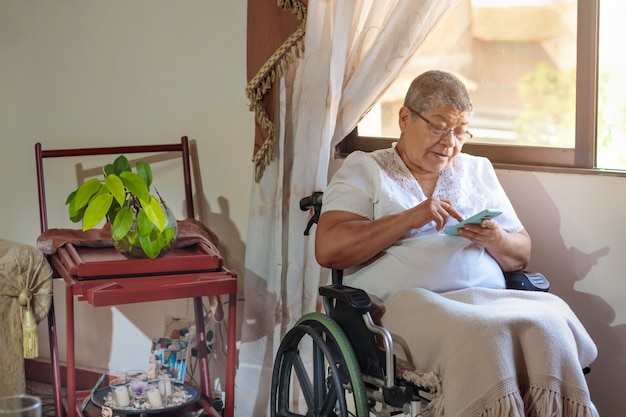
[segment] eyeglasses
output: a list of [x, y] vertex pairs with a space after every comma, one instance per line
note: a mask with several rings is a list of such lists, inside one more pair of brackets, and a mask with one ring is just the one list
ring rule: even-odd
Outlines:
[[463, 143], [471, 139], [474, 136], [468, 131], [459, 132], [454, 129], [451, 129], [435, 125], [434, 123], [427, 119], [418, 112], [407, 106], [406, 107], [428, 124], [434, 136], [439, 137], [437, 138], [442, 139], [452, 132], [454, 138], [459, 142]]

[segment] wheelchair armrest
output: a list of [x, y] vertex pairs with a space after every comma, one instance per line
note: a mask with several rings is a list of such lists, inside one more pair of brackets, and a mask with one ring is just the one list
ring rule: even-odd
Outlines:
[[324, 286], [319, 288], [319, 294], [324, 297], [334, 298], [342, 301], [359, 311], [362, 314], [369, 312], [372, 306], [372, 301], [369, 296], [364, 290], [347, 286], [340, 284], [331, 284], [333, 285]]
[[550, 288], [550, 282], [540, 273], [528, 271], [516, 271], [514, 272], [505, 272], [504, 275], [507, 289], [513, 289], [531, 291], [540, 291], [547, 292]]

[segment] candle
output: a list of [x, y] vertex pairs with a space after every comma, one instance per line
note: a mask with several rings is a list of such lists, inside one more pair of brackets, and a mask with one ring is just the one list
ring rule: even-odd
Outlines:
[[117, 404], [121, 407], [125, 407], [129, 405], [130, 402], [129, 393], [126, 387], [122, 386], [115, 388], [115, 395]]
[[160, 379], [159, 378], [158, 385], [159, 391], [162, 397], [166, 398], [172, 395], [171, 388], [171, 383], [168, 377], [164, 377]]
[[155, 407], [162, 407], [163, 405], [162, 401], [161, 396], [158, 389], [156, 388], [152, 388], [147, 391], [147, 398], [150, 404]]

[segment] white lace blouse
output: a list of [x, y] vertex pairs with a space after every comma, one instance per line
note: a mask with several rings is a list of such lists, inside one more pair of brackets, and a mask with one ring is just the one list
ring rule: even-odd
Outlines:
[[[417, 229], [413, 229], [376, 258], [368, 263], [344, 270], [344, 282], [348, 285], [359, 287], [385, 300], [399, 289], [420, 287], [439, 292], [443, 292], [470, 287], [504, 288], [503, 274], [497, 262], [481, 247], [462, 237], [446, 235], [435, 229], [434, 222]], [[322, 212], [335, 210], [348, 211], [372, 220], [403, 211], [427, 199], [420, 186], [397, 153], [394, 147], [369, 153], [353, 152], [346, 158], [341, 167], [334, 175], [323, 197]], [[450, 199], [458, 211], [466, 218], [486, 208], [502, 210], [503, 214], [495, 218], [503, 229], [510, 232], [520, 232], [523, 227], [496, 176], [494, 169], [488, 159], [460, 153], [447, 168], [441, 171], [433, 196]], [[447, 225], [457, 223], [456, 219], [450, 218]]]

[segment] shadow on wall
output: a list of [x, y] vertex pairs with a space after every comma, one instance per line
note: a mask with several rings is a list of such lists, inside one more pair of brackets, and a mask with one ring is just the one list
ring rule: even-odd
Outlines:
[[[95, 366], [104, 368], [109, 361], [113, 343], [113, 318], [111, 308], [94, 308], [86, 302], [74, 302], [74, 319], [76, 347], [75, 354], [75, 362], [77, 368], [91, 369]], [[55, 316], [57, 335], [56, 342], [60, 361], [65, 362], [67, 351], [66, 342], [67, 332], [66, 328], [65, 285], [61, 278], [55, 279], [54, 286]], [[48, 347], [50, 342], [48, 322], [46, 318], [39, 326], [45, 326], [45, 330], [41, 327], [40, 334], [46, 332], [39, 342], [41, 356], [40, 360], [48, 361], [51, 355]], [[97, 331], [94, 331], [93, 323], [97, 323]], [[88, 320], [83, 319], [88, 316]], [[81, 380], [76, 382], [80, 384]]]
[[[196, 139], [191, 139], [190, 144], [190, 160], [192, 181], [194, 186], [194, 199], [195, 217], [217, 235], [219, 242], [217, 246], [224, 261], [224, 266], [238, 275], [237, 318], [236, 323], [231, 323], [227, 317], [224, 322], [219, 324], [216, 343], [221, 345], [222, 349], [213, 350], [212, 355], [218, 363], [226, 364], [226, 336], [228, 332], [228, 326], [236, 326], [237, 332], [237, 340], [241, 340], [241, 333], [243, 318], [243, 306], [241, 302], [243, 298], [243, 272], [245, 268], [245, 254], [246, 246], [235, 223], [231, 217], [230, 203], [227, 198], [220, 196], [217, 200], [220, 211], [213, 211], [204, 193], [204, 186], [202, 178], [200, 158]], [[211, 368], [211, 378], [224, 380], [226, 371], [225, 365], [216, 372]], [[228, 312], [228, 297], [223, 296], [224, 310]], [[207, 184], [209, 190], [212, 184]]]
[[[587, 377], [592, 399], [599, 411], [600, 415], [614, 415], [619, 410], [623, 410], [623, 398], [617, 394], [616, 387], [626, 387], [626, 325], [612, 325], [616, 316], [612, 307], [600, 296], [575, 290], [576, 282], [584, 279], [601, 258], [609, 254], [610, 247], [602, 247], [590, 253], [585, 253], [575, 247], [567, 247], [561, 235], [561, 218], [559, 210], [552, 198], [535, 176], [530, 173], [523, 183], [529, 192], [515, 194], [519, 199], [514, 199], [515, 195], [510, 195], [512, 202], [522, 221], [533, 239], [532, 259], [530, 268], [542, 272], [551, 282], [551, 292], [563, 298], [577, 315], [597, 345], [599, 353], [597, 360], [591, 365], [591, 372]], [[522, 194], [533, 197], [522, 199]], [[610, 279], [621, 279], [621, 277], [614, 277]]]
[[228, 199], [222, 197], [218, 197], [219, 212], [213, 212], [204, 193], [204, 186], [200, 169], [201, 165], [196, 140], [190, 140], [191, 175], [194, 186], [194, 205], [196, 213], [196, 218], [216, 234], [219, 240], [218, 248], [224, 260], [225, 265], [228, 269], [233, 270], [238, 273], [239, 280], [238, 285], [238, 293], [243, 295], [243, 290], [242, 273], [245, 267], [245, 252], [246, 248], [245, 243], [242, 239], [235, 223], [231, 218], [230, 205]]

